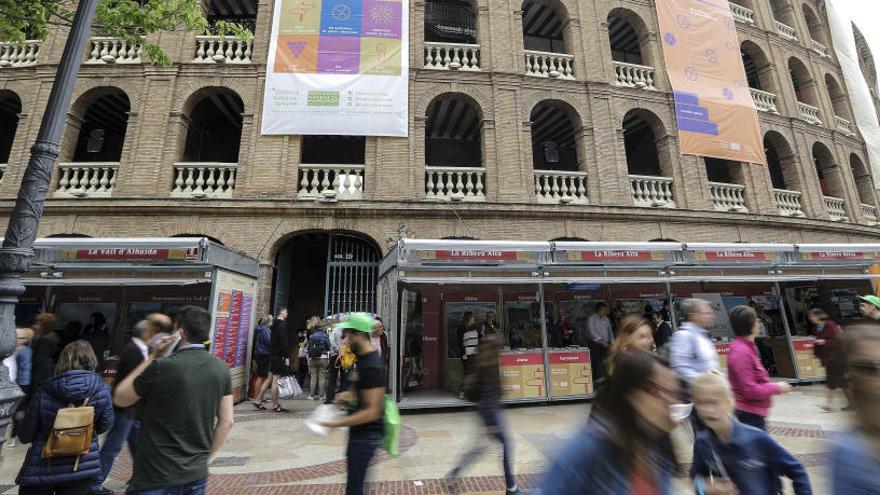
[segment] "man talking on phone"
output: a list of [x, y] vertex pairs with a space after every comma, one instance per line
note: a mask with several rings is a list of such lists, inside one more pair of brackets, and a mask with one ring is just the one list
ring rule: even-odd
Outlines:
[[155, 347], [149, 357], [134, 370], [117, 386], [114, 396], [114, 404], [118, 407], [129, 407], [139, 402], [142, 425], [133, 465], [133, 475], [126, 493], [140, 495], [165, 495], [171, 493], [202, 495], [206, 492], [209, 461], [221, 447], [233, 425], [233, 399], [229, 371], [224, 363], [206, 351], [203, 342], [209, 339], [210, 315], [204, 308], [186, 305], [176, 316], [172, 335], [163, 338]]

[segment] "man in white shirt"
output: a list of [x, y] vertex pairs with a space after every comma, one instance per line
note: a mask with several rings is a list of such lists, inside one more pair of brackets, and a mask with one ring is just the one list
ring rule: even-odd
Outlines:
[[680, 326], [679, 331], [674, 332], [670, 341], [670, 366], [684, 380], [689, 384], [693, 382], [695, 377], [712, 369], [719, 370], [719, 362], [716, 348], [707, 329], [714, 323], [715, 314], [710, 302], [700, 299], [687, 299], [681, 303], [681, 307], [685, 320]]
[[589, 345], [591, 357], [591, 365], [594, 383], [604, 378], [604, 362], [607, 357], [609, 349], [614, 338], [610, 320], [608, 317], [609, 310], [607, 304], [600, 302], [596, 306], [596, 312], [590, 316], [588, 323], [588, 328], [590, 341]]

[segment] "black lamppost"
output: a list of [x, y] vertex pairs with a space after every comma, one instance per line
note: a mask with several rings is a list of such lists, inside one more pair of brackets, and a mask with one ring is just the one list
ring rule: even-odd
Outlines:
[[[32, 246], [35, 240], [54, 166], [59, 153], [59, 142], [84, 51], [89, 35], [98, 0], [80, 0], [56, 75], [36, 141], [32, 147], [30, 157], [9, 222], [0, 253], [0, 361], [13, 353], [16, 340], [14, 310], [20, 296], [25, 290], [20, 277], [29, 270], [33, 254]], [[0, 365], [0, 432], [4, 430], [23, 395], [19, 387], [10, 381], [8, 370]], [[0, 446], [4, 438], [0, 434]]]

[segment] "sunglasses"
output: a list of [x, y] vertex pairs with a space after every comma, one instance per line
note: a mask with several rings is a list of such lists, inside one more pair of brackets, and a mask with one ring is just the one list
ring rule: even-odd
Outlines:
[[851, 363], [850, 366], [852, 370], [860, 374], [868, 376], [876, 377], [880, 376], [880, 362], [876, 361], [857, 361]]

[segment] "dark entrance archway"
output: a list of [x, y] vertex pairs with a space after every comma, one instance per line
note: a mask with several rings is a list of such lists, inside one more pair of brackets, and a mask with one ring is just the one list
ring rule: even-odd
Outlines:
[[376, 287], [381, 251], [371, 239], [357, 233], [333, 231], [312, 231], [292, 236], [279, 250], [275, 263], [276, 268], [273, 292], [273, 307], [286, 306], [289, 311], [289, 320], [292, 330], [302, 327], [306, 319], [314, 315], [322, 317], [334, 314], [355, 311], [376, 312]]

